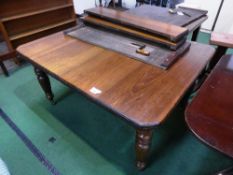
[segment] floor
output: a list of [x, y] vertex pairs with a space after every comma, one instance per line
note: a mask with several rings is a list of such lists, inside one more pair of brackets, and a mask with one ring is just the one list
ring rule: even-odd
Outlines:
[[[33, 73], [33, 68], [26, 64], [19, 68], [13, 68], [10, 72], [10, 77], [7, 78], [0, 74], [0, 107], [2, 111], [0, 119], [0, 156], [6, 163], [12, 175], [44, 175], [48, 174], [79, 175], [134, 175], [138, 174], [147, 175], [210, 175], [233, 164], [233, 161], [229, 158], [201, 143], [188, 129], [184, 121], [184, 109], [180, 103], [176, 108], [166, 122], [155, 130], [152, 148], [152, 155], [149, 166], [144, 172], [138, 172], [134, 165], [134, 130], [123, 121], [117, 118], [114, 114], [110, 113], [99, 106], [91, 102], [80, 94], [68, 88], [59, 82], [51, 78], [52, 86], [58, 103], [52, 106], [45, 98], [39, 86]], [[209, 38], [208, 34], [200, 33], [198, 40], [200, 42], [208, 43]], [[231, 49], [228, 53], [233, 53]]]

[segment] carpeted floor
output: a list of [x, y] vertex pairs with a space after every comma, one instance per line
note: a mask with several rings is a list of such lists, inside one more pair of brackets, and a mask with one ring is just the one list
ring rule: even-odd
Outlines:
[[[80, 94], [66, 87], [59, 82], [51, 78], [52, 86], [58, 103], [53, 106], [46, 100], [43, 93], [38, 84], [30, 65], [27, 65], [11, 72], [9, 79], [0, 74], [0, 107], [6, 114], [45, 157], [61, 174], [68, 175], [134, 175], [138, 174], [147, 175], [210, 175], [233, 164], [233, 161], [229, 158], [203, 144], [197, 139], [193, 135], [187, 128], [185, 124], [183, 115], [184, 111], [182, 105], [178, 105], [166, 122], [155, 130], [152, 149], [152, 154], [149, 167], [144, 172], [138, 172], [134, 165], [134, 130], [124, 121], [95, 104], [91, 102]], [[0, 156], [6, 163], [12, 175], [42, 175], [51, 174], [46, 164], [39, 160], [8, 124], [0, 117]], [[207, 43], [210, 35], [201, 33], [199, 36], [199, 42]], [[228, 52], [232, 53], [232, 49]]]

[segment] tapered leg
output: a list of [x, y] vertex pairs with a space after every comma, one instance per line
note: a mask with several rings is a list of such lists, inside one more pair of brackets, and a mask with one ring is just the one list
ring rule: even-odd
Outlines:
[[9, 74], [6, 67], [5, 66], [3, 62], [0, 62], [0, 65], [4, 74], [6, 75], [4, 76], [9, 76]]
[[51, 85], [48, 77], [46, 73], [39, 69], [40, 68], [35, 67], [34, 69], [37, 76], [37, 78], [39, 82], [40, 85], [45, 93], [46, 96], [49, 101], [53, 104], [55, 104], [54, 100], [53, 99], [54, 96], [51, 89]]
[[192, 36], [191, 41], [197, 41], [197, 39], [200, 29], [200, 27], [197, 28], [197, 29], [193, 31], [193, 35]]
[[151, 144], [153, 131], [152, 129], [147, 129], [141, 128], [136, 130], [136, 141], [135, 145], [136, 153], [136, 165], [139, 170], [143, 170], [146, 167], [148, 158], [149, 158]]

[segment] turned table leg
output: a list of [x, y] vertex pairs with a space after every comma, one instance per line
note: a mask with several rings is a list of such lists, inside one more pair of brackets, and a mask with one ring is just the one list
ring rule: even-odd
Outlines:
[[52, 92], [51, 87], [50, 81], [46, 73], [38, 68], [36, 67], [35, 66], [34, 70], [40, 85], [42, 88], [48, 100], [53, 104], [55, 104], [54, 100], [53, 99], [54, 96]]
[[153, 131], [152, 129], [139, 128], [141, 129], [136, 129], [136, 141], [135, 145], [136, 153], [136, 165], [139, 170], [143, 170], [146, 167], [148, 158], [149, 157], [151, 144]]

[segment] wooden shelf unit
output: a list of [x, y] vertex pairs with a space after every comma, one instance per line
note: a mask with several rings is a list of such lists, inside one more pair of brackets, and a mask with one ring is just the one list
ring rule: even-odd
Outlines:
[[64, 21], [54, 24], [46, 26], [40, 28], [25, 32], [15, 35], [13, 35], [10, 37], [10, 41], [18, 40], [19, 39], [30, 36], [34, 34], [48, 30], [54, 28], [65, 25], [66, 24], [68, 24], [76, 22], [76, 20], [74, 19], [71, 19]]
[[73, 7], [73, 4], [71, 3], [67, 3], [69, 4], [62, 5], [55, 7], [44, 9], [36, 11], [26, 13], [12, 16], [7, 17], [3, 18], [2, 17], [2, 22], [5, 22], [18, 19], [27, 17], [39, 14], [46, 13], [52, 11], [63, 9], [69, 7]]
[[2, 24], [2, 30], [6, 31], [8, 39], [10, 43], [14, 49], [20, 45], [24, 43], [55, 32], [74, 26], [76, 23], [76, 16], [74, 12], [74, 9], [72, 0], [42, 0], [38, 1], [32, 0], [10, 0], [6, 1], [2, 1], [0, 7], [0, 21]]

